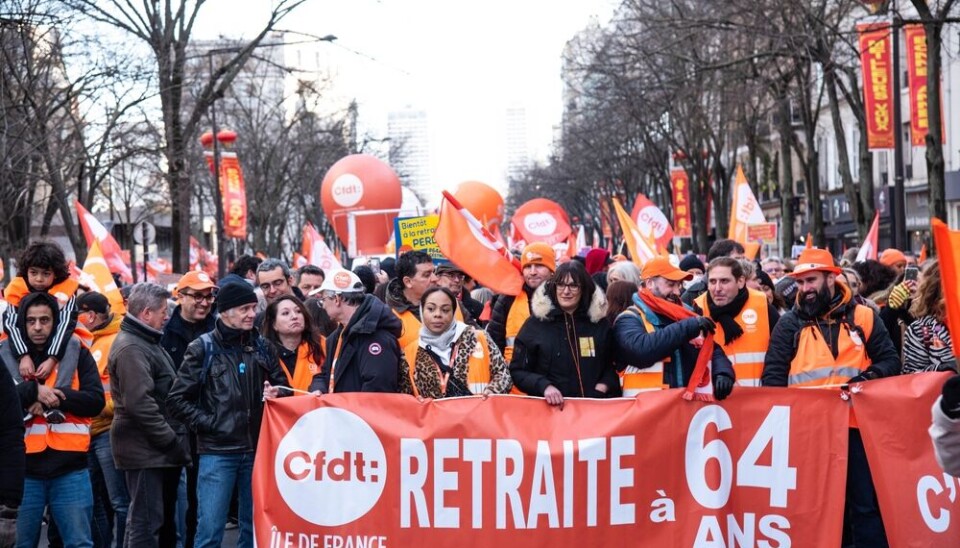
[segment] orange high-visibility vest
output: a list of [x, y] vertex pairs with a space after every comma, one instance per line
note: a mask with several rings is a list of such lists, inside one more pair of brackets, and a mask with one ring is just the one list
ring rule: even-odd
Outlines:
[[[718, 322], [714, 341], [721, 346], [733, 365], [735, 371], [737, 384], [743, 386], [760, 387], [765, 355], [770, 343], [770, 325], [768, 313], [768, 301], [764, 292], [748, 289], [748, 298], [741, 311], [733, 320], [743, 329], [743, 335], [727, 345], [722, 327]], [[706, 317], [711, 317], [707, 301], [707, 292], [694, 299]]]
[[301, 342], [297, 350], [296, 366], [292, 375], [282, 360], [279, 360], [280, 366], [286, 377], [290, 387], [298, 390], [307, 391], [309, 388], [314, 376], [319, 372], [319, 365], [314, 361], [307, 342]]
[[[474, 330], [476, 338], [476, 343], [468, 360], [467, 373], [467, 386], [474, 395], [481, 395], [491, 381], [490, 368], [490, 353], [487, 339], [485, 333], [479, 330]], [[419, 337], [405, 348], [405, 355], [412, 358], [408, 371], [414, 395], [419, 397], [420, 393], [415, 381], [415, 370], [419, 364], [416, 359], [419, 349]], [[424, 374], [435, 374], [441, 377], [441, 387], [445, 394], [446, 385], [439, 366], [430, 358], [434, 365], [435, 371]], [[451, 362], [455, 361], [460, 345], [456, 344], [451, 352]]]
[[[816, 322], [811, 323], [801, 328], [796, 353], [791, 363], [788, 380], [789, 387], [812, 388], [838, 388], [868, 368], [872, 362], [866, 351], [866, 342], [870, 338], [874, 323], [874, 311], [864, 305], [856, 305], [853, 316], [854, 326], [850, 326], [848, 322], [843, 322], [839, 328], [838, 347], [837, 358], [833, 357], [831, 350]], [[859, 327], [863, 332], [862, 337], [854, 327]]]
[[[504, 358], [508, 366], [512, 359], [515, 341], [518, 334], [523, 325], [530, 316], [529, 300], [526, 291], [522, 290], [516, 297], [508, 313], [505, 329], [505, 345], [503, 351]], [[522, 391], [515, 385], [511, 389], [510, 394], [517, 395], [527, 395]]]
[[111, 426], [114, 409], [114, 405], [111, 393], [111, 388], [109, 372], [107, 368], [109, 353], [113, 343], [118, 335], [123, 316], [117, 313], [108, 325], [92, 334], [93, 338], [90, 348], [91, 355], [97, 363], [99, 373], [105, 396], [105, 407], [99, 416], [93, 419], [91, 426], [91, 436], [96, 436], [109, 430]]
[[[632, 397], [644, 392], [663, 390], [669, 388], [664, 382], [663, 373], [664, 359], [647, 368], [640, 368], [629, 365], [620, 374], [621, 387], [624, 397]], [[619, 318], [625, 315], [631, 315], [639, 318], [642, 322], [647, 333], [655, 332], [655, 327], [649, 321], [641, 309], [635, 305], [628, 308], [617, 317]]]
[[[65, 413], [65, 421], [60, 424], [48, 424], [42, 415], [33, 417], [24, 423], [25, 431], [24, 440], [27, 454], [39, 453], [49, 448], [61, 451], [87, 452], [90, 442], [90, 427], [91, 419], [78, 417], [70, 413]], [[79, 389], [78, 361], [81, 341], [72, 336], [63, 359], [56, 367], [44, 383], [48, 387]], [[0, 357], [13, 377], [18, 383], [23, 381], [19, 374], [19, 365], [8, 345], [4, 344], [0, 349]]]

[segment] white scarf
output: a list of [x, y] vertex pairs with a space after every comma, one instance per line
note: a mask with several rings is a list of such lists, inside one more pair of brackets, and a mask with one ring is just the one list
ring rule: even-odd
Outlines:
[[443, 332], [439, 334], [432, 333], [425, 325], [421, 325], [419, 340], [419, 347], [428, 350], [434, 354], [440, 359], [443, 366], [447, 367], [451, 367], [451, 357], [453, 344], [462, 334], [466, 330], [468, 326], [461, 322], [454, 320], [448, 328]]

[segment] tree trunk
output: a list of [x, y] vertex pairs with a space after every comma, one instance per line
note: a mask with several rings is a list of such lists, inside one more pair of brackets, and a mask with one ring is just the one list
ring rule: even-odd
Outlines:
[[927, 79], [928, 119], [928, 131], [925, 141], [929, 191], [929, 211], [931, 218], [937, 218], [946, 221], [947, 217], [945, 194], [945, 170], [942, 143], [941, 92], [940, 82], [942, 69], [942, 23], [930, 23], [924, 25], [927, 41], [928, 63]]
[[824, 84], [827, 88], [828, 102], [834, 131], [834, 135], [837, 148], [839, 169], [845, 195], [850, 206], [852, 219], [856, 223], [860, 242], [864, 239], [869, 229], [868, 225], [871, 220], [864, 222], [864, 216], [858, 199], [856, 186], [852, 176], [846, 140], [846, 135], [840, 113], [835, 69], [832, 65], [824, 69]]
[[794, 195], [793, 190], [793, 158], [790, 145], [790, 137], [792, 130], [790, 121], [789, 100], [784, 93], [779, 101], [780, 116], [780, 144], [781, 170], [779, 183], [780, 191], [781, 221], [780, 231], [783, 255], [788, 255], [795, 240], [794, 226], [795, 218], [795, 210], [793, 204]]

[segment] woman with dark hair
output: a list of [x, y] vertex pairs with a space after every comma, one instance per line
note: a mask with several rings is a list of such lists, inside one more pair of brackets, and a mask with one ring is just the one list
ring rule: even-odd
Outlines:
[[615, 281], [608, 286], [606, 291], [607, 309], [606, 317], [611, 326], [617, 317], [625, 310], [633, 304], [632, 298], [639, 290], [638, 285], [632, 282], [624, 281]]
[[503, 357], [496, 345], [491, 343], [483, 331], [456, 320], [457, 299], [449, 289], [437, 286], [433, 286], [426, 290], [420, 301], [420, 316], [422, 320], [419, 336], [403, 350], [410, 366], [409, 375], [414, 395], [420, 398], [438, 398], [462, 396], [500, 394], [508, 393], [513, 385]]
[[885, 306], [888, 293], [897, 276], [896, 271], [890, 267], [886, 266], [875, 260], [868, 260], [861, 262], [855, 263], [852, 267], [858, 274], [862, 282], [860, 287], [859, 294], [865, 298], [873, 301], [880, 306]]
[[314, 376], [320, 372], [320, 366], [324, 360], [325, 354], [319, 333], [314, 328], [311, 316], [304, 304], [293, 295], [285, 295], [280, 297], [267, 307], [263, 323], [264, 337], [275, 344], [280, 361], [280, 365], [291, 387], [297, 390], [308, 390]]
[[558, 266], [552, 280], [538, 287], [531, 300], [531, 316], [522, 326], [516, 340], [510, 369], [515, 385], [526, 394], [544, 397], [548, 405], [562, 407], [565, 397], [612, 397], [620, 394], [619, 381], [614, 367], [612, 350], [613, 334], [606, 316], [607, 304], [604, 294], [598, 289], [582, 264], [575, 260]]
[[903, 374], [929, 371], [957, 371], [957, 363], [952, 351], [952, 339], [945, 322], [945, 309], [941, 283], [941, 274], [938, 260], [929, 261], [923, 272], [923, 276], [916, 293], [911, 302], [910, 313], [916, 320], [907, 326], [905, 330], [903, 346]]

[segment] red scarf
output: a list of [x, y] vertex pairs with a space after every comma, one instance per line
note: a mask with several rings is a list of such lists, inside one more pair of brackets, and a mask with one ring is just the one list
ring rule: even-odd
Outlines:
[[[694, 370], [691, 376], [689, 383], [681, 396], [687, 400], [714, 401], [711, 379], [710, 359], [712, 355], [714, 346], [714, 334], [707, 334], [700, 349]], [[682, 306], [657, 297], [648, 288], [641, 288], [637, 295], [652, 312], [675, 322], [685, 319], [699, 317], [694, 312]]]

